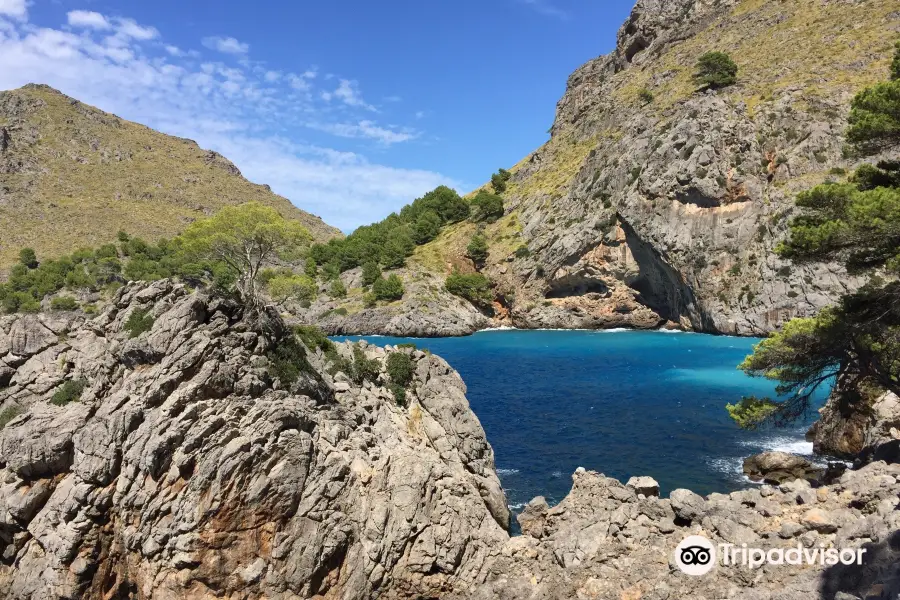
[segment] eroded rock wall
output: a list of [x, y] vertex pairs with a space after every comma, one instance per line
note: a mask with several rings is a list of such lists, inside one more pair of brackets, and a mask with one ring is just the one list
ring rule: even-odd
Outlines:
[[[16, 407], [23, 412], [0, 431], [0, 599], [9, 600], [140, 598], [338, 598], [345, 599], [434, 597], [446, 589], [477, 580], [487, 557], [506, 540], [509, 514], [485, 434], [465, 398], [465, 384], [441, 358], [408, 350], [417, 368], [406, 407], [398, 407], [382, 373], [378, 382], [358, 386], [341, 373], [328, 374], [321, 351], [308, 353], [309, 368], [290, 386], [273, 377], [267, 355], [274, 343], [245, 324], [239, 306], [166, 282], [127, 285], [97, 318], [39, 315], [4, 318], [0, 323], [0, 360], [6, 381], [0, 392], [0, 410]], [[123, 323], [137, 309], [148, 310], [155, 320], [150, 332], [130, 340]], [[49, 401], [65, 381], [85, 381], [82, 396], [60, 407]], [[365, 354], [382, 365], [387, 353], [383, 348], [366, 347]], [[338, 349], [348, 359], [349, 346]]]

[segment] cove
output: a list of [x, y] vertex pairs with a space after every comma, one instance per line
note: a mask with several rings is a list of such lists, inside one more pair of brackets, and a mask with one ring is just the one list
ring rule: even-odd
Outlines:
[[[742, 473], [742, 458], [772, 448], [807, 455], [813, 447], [804, 441], [804, 433], [816, 416], [815, 411], [789, 429], [748, 432], [735, 427], [724, 407], [745, 395], [774, 396], [774, 383], [748, 377], [736, 368], [759, 339], [714, 336], [689, 333], [619, 331], [484, 331], [465, 338], [412, 339], [376, 336], [334, 338], [342, 341], [363, 339], [378, 345], [412, 342], [444, 358], [460, 373], [467, 385], [470, 404], [478, 416], [495, 451], [497, 468], [512, 509], [517, 510], [535, 496], [544, 495], [552, 506], [570, 492], [571, 475], [578, 466], [626, 481], [630, 476], [649, 475], [659, 482], [663, 496], [677, 488], [688, 488], [700, 494], [731, 491], [750, 485]], [[827, 390], [820, 391], [819, 403], [824, 402]]]

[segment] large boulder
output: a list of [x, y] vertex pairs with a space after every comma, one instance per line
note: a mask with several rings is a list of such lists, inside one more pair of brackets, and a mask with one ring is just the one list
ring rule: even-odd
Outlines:
[[753, 481], [762, 481], [776, 485], [796, 479], [817, 480], [822, 477], [824, 470], [816, 466], [806, 459], [802, 457], [779, 451], [772, 451], [759, 454], [746, 458], [743, 463], [743, 472]]

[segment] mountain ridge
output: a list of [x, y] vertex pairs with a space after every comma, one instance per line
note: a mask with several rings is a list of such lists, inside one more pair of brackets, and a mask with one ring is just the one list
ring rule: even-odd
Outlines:
[[167, 135], [80, 102], [44, 84], [29, 84], [18, 89], [0, 92], [0, 227], [5, 233], [0, 243], [0, 268], [9, 267], [21, 247], [33, 247], [39, 256], [56, 257], [82, 247], [113, 241], [119, 229], [152, 240], [177, 235], [192, 221], [224, 206], [254, 200], [273, 207], [286, 217], [300, 220], [320, 242], [343, 234], [270, 190], [268, 186], [247, 181], [235, 165], [215, 151], [203, 150], [192, 140]]
[[[674, 327], [711, 333], [764, 336], [794, 317], [811, 315], [863, 282], [835, 265], [800, 265], [779, 258], [772, 250], [786, 236], [796, 194], [826, 180], [843, 181], [859, 162], [844, 151], [844, 133], [850, 101], [859, 90], [884, 78], [900, 28], [900, 13], [894, 3], [882, 0], [851, 3], [828, 0], [720, 0], [716, 2], [641, 0], [620, 30], [615, 51], [585, 63], [570, 76], [547, 143], [514, 166], [504, 197], [505, 216], [484, 228], [490, 255], [481, 270], [493, 283], [496, 302], [492, 319], [480, 318], [473, 306], [468, 334], [486, 324], [536, 328]], [[453, 268], [476, 270], [464, 254], [474, 227], [468, 223], [447, 227], [436, 240], [418, 248], [408, 263], [409, 280], [446, 277]], [[739, 64], [738, 83], [719, 91], [700, 91], [692, 78], [698, 58], [709, 51], [725, 51]], [[374, 333], [372, 309], [360, 310], [347, 301], [348, 316], [326, 318], [325, 328], [346, 333]], [[427, 292], [411, 295], [388, 310], [413, 314], [429, 302]], [[407, 335], [427, 335], [436, 328], [424, 321]]]

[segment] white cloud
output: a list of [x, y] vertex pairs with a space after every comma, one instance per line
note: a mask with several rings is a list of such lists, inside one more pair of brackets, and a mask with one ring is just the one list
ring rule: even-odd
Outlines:
[[332, 92], [323, 93], [323, 99], [328, 100], [335, 98], [342, 101], [347, 106], [363, 108], [373, 112], [377, 112], [376, 108], [364, 101], [360, 92], [356, 81], [340, 79], [338, 88]]
[[309, 127], [333, 134], [341, 137], [373, 139], [383, 144], [388, 145], [409, 141], [419, 137], [419, 133], [413, 130], [381, 127], [369, 120], [362, 120], [355, 124], [349, 123], [335, 123], [323, 124], [313, 123], [308, 125]]
[[249, 50], [249, 44], [243, 43], [232, 37], [223, 37], [213, 36], [202, 39], [202, 44], [209, 49], [228, 54], [246, 54]]
[[156, 28], [147, 26], [141, 26], [131, 19], [124, 19], [120, 18], [116, 20], [116, 31], [117, 35], [123, 38], [129, 38], [140, 41], [145, 41], [155, 39], [160, 34]]
[[[171, 134], [194, 139], [203, 147], [216, 150], [233, 160], [250, 180], [266, 183], [304, 209], [320, 215], [328, 222], [345, 230], [380, 219], [436, 185], [463, 186], [435, 172], [391, 167], [373, 163], [358, 153], [332, 149], [297, 141], [311, 129], [340, 138], [374, 140], [385, 146], [413, 140], [421, 133], [404, 127], [379, 125], [366, 117], [372, 109], [362, 98], [355, 83], [341, 81], [333, 97], [343, 103], [342, 118], [347, 124], [330, 122], [335, 109], [321, 100], [318, 91], [297, 93], [284, 75], [256, 64], [231, 66], [213, 60], [198, 65], [189, 52], [165, 43], [156, 29], [127, 19], [107, 19], [112, 28], [104, 32], [88, 27], [78, 34], [59, 28], [40, 28], [24, 22], [6, 24], [0, 37], [0, 89], [16, 88], [30, 82], [46, 83], [79, 100]], [[311, 87], [319, 80], [315, 68], [295, 76]]]
[[26, 0], [0, 0], [0, 15], [11, 17], [17, 19], [25, 19], [27, 16], [27, 4]]
[[282, 77], [282, 72], [270, 70], [265, 73], [264, 76], [265, 81], [272, 83], [279, 81]]
[[101, 14], [97, 12], [80, 10], [69, 11], [67, 15], [68, 24], [74, 27], [88, 28], [102, 30], [107, 30], [112, 28], [112, 24]]

